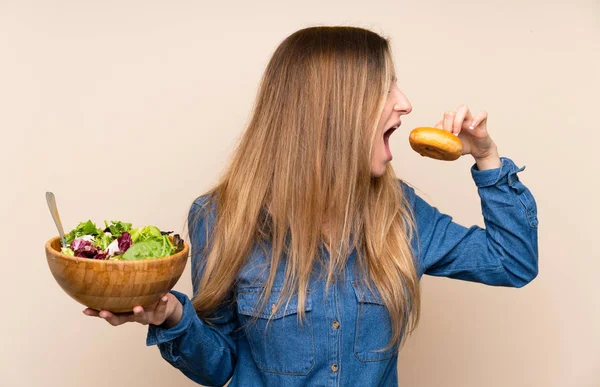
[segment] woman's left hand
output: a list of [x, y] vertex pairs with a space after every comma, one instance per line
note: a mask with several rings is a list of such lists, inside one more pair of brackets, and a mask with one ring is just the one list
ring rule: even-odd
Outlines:
[[459, 106], [456, 111], [446, 111], [442, 120], [440, 120], [434, 127], [446, 130], [458, 136], [461, 140], [463, 144], [463, 148], [462, 155], [471, 154], [476, 160], [480, 160], [497, 157], [497, 149], [496, 145], [491, 138], [487, 130], [487, 119], [488, 115], [486, 111], [481, 111], [473, 116], [467, 106], [463, 104]]

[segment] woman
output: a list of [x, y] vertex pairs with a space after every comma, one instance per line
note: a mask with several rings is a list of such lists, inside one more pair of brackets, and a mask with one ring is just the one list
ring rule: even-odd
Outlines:
[[84, 310], [87, 315], [104, 317], [112, 326], [132, 321], [150, 325], [146, 345], [158, 345], [163, 358], [193, 380], [204, 385], [223, 385], [231, 378], [231, 386], [302, 386], [306, 385], [397, 386], [397, 356], [400, 346], [417, 325], [420, 307], [419, 280], [424, 273], [501, 286], [523, 287], [537, 275], [537, 216], [534, 198], [515, 174], [520, 171], [510, 159], [501, 157], [487, 130], [485, 111], [473, 116], [466, 105], [446, 114], [436, 126], [458, 135], [475, 162], [470, 171], [480, 194], [486, 228], [460, 226], [421, 199], [411, 187], [394, 175], [388, 143], [389, 134], [413, 108], [398, 87], [388, 40], [369, 30], [350, 27], [315, 27], [298, 30], [282, 42], [270, 60], [260, 86], [252, 119], [225, 174], [216, 186], [193, 202], [188, 217], [194, 294], [192, 298], [173, 290], [154, 305], [134, 308], [133, 313], [116, 315], [106, 311]]

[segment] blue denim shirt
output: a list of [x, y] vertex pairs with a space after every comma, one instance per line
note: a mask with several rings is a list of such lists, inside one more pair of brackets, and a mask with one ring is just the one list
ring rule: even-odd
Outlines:
[[[255, 308], [266, 274], [256, 266], [266, 264], [264, 252], [257, 248], [252, 250], [232, 292], [234, 302], [215, 313], [216, 323], [209, 325], [197, 316], [188, 296], [176, 291], [171, 292], [183, 303], [183, 317], [177, 325], [168, 329], [150, 325], [146, 345], [157, 345], [163, 358], [194, 381], [207, 386], [223, 385], [231, 378], [230, 386], [397, 386], [397, 346], [382, 352], [391, 336], [391, 326], [388, 313], [379, 295], [367, 291], [354, 277], [355, 251], [349, 256], [347, 270], [343, 277], [330, 284], [316, 278], [311, 282], [305, 307], [306, 319], [299, 325], [297, 318], [297, 298], [278, 311], [265, 330], [267, 320], [281, 290], [284, 266], [280, 264], [272, 294], [263, 311]], [[485, 228], [474, 225], [468, 228], [453, 222], [451, 217], [440, 212], [417, 195], [413, 188], [399, 181], [415, 213], [420, 246], [413, 237], [412, 247], [418, 262], [418, 275], [442, 276], [497, 286], [522, 287], [536, 277], [538, 266], [537, 230], [538, 224], [536, 204], [531, 192], [521, 183], [517, 175], [520, 171], [510, 159], [503, 157], [501, 168], [480, 171], [473, 164], [471, 173], [480, 195]], [[190, 236], [193, 250], [198, 251], [207, 242], [201, 238], [214, 220], [214, 214], [207, 224], [197, 224]], [[197, 278], [196, 266], [199, 254], [192, 254], [192, 278]], [[190, 216], [199, 209], [201, 198], [191, 207]], [[255, 324], [245, 325], [253, 315], [259, 318]], [[198, 290], [194, 280], [194, 293]]]

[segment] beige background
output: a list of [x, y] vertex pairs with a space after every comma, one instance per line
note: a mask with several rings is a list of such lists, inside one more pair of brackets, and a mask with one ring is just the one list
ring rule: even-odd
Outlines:
[[[599, 174], [597, 168], [599, 133], [600, 6], [597, 0], [546, 1], [504, 0], [462, 2], [432, 1], [306, 1], [287, 4], [279, 1], [239, 2], [163, 1], [0, 1], [0, 29], [1, 231], [5, 245], [1, 277], [0, 386], [117, 386], [190, 386], [195, 385], [161, 358], [156, 347], [145, 347], [146, 327], [132, 324], [117, 328], [82, 314], [83, 307], [64, 294], [50, 275], [43, 253], [43, 243], [56, 233], [44, 199], [45, 190], [55, 191], [63, 221], [68, 229], [81, 220], [119, 219], [181, 231], [191, 199], [217, 180], [247, 120], [261, 74], [274, 48], [293, 31], [307, 26], [340, 24], [367, 27], [391, 37], [401, 87], [415, 108], [391, 140], [396, 172], [420, 188], [425, 198], [464, 225], [483, 224], [477, 192], [469, 174], [470, 155], [450, 164], [422, 158], [409, 148], [407, 133], [415, 126], [435, 124], [445, 110], [466, 102], [473, 111], [488, 110], [490, 131], [502, 154], [527, 167], [519, 176], [535, 195], [539, 208], [540, 275], [524, 289], [497, 288], [427, 276], [423, 281], [423, 320], [399, 357], [399, 374], [401, 386], [554, 386], [600, 386], [600, 313], [599, 290], [600, 250], [597, 243]], [[190, 293], [189, 266], [175, 289]]]

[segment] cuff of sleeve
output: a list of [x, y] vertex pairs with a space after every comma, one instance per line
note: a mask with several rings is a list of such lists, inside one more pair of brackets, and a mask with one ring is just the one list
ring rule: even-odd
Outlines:
[[501, 161], [501, 166], [497, 168], [480, 171], [475, 162], [471, 168], [471, 175], [477, 187], [485, 187], [495, 185], [499, 183], [510, 183], [509, 179], [513, 177], [516, 173], [525, 169], [525, 166], [518, 168], [512, 160], [506, 157], [500, 157]]
[[171, 290], [170, 292], [182, 303], [183, 309], [182, 317], [178, 324], [170, 328], [166, 329], [156, 325], [149, 324], [148, 332], [146, 341], [146, 345], [149, 346], [172, 341], [182, 335], [191, 325], [196, 314], [195, 310], [187, 295], [177, 291]]

